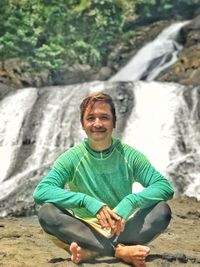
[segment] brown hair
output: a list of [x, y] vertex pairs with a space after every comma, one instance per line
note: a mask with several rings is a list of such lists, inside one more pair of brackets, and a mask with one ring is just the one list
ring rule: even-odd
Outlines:
[[81, 121], [83, 124], [83, 118], [86, 110], [88, 106], [90, 106], [92, 107], [95, 103], [100, 101], [103, 102], [108, 103], [110, 107], [113, 118], [113, 123], [115, 126], [116, 120], [116, 113], [114, 104], [112, 99], [111, 96], [105, 93], [100, 92], [96, 92], [91, 94], [90, 95], [83, 99], [80, 105]]

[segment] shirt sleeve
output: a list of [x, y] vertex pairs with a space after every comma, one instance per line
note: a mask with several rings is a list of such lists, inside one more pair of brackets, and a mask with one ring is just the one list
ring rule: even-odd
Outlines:
[[141, 192], [129, 194], [123, 199], [119, 203], [114, 210], [117, 214], [126, 219], [138, 208], [146, 208], [151, 206], [155, 204], [160, 201], [164, 200], [165, 201], [173, 197], [174, 191], [170, 182], [154, 168], [145, 156], [141, 153], [137, 151], [136, 156], [134, 153], [134, 157], [131, 158], [131, 167], [133, 170], [133, 174], [136, 182], [138, 182], [143, 185], [144, 189]]
[[[69, 183], [72, 176], [73, 169], [73, 165], [70, 163], [70, 159], [66, 160], [66, 155], [62, 155], [64, 156], [59, 157], [50, 171], [42, 180], [38, 185], [35, 190], [33, 194], [34, 199], [37, 204], [52, 203], [63, 208], [69, 209], [78, 208], [84, 207], [94, 215], [98, 212], [98, 210], [105, 204], [92, 197], [83, 193], [70, 191], [64, 186]], [[64, 159], [65, 164], [66, 165], [62, 164]]]

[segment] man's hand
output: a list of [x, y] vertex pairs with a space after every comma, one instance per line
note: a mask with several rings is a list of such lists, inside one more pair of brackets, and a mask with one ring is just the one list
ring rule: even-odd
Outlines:
[[122, 218], [114, 212], [106, 205], [101, 208], [96, 215], [97, 220], [98, 218], [98, 223], [100, 224], [102, 228], [106, 228], [107, 230], [111, 229], [111, 233], [114, 234], [118, 235], [122, 232], [123, 232], [125, 224], [125, 219]]
[[119, 234], [124, 231], [125, 223], [125, 219], [120, 217], [120, 220], [118, 220], [115, 222], [115, 226], [112, 230], [112, 233], [116, 234], [117, 236], [121, 235]]

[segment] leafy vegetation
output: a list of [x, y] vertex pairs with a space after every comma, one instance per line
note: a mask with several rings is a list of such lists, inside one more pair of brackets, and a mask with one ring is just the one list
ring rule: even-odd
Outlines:
[[175, 0], [177, 1], [171, 0], [137, 0], [137, 4], [136, 11], [140, 18], [152, 21], [154, 20], [161, 19], [175, 18], [180, 15], [181, 16], [187, 17], [189, 18], [194, 12], [196, 10], [199, 8], [200, 0]]
[[14, 57], [19, 57], [29, 61], [34, 69], [47, 68], [51, 70], [57, 69], [63, 64], [77, 63], [95, 65], [104, 64], [109, 51], [114, 43], [120, 38], [134, 35], [133, 29], [128, 33], [124, 31], [124, 26], [129, 20], [144, 19], [154, 19], [158, 17], [162, 18], [166, 18], [172, 15], [177, 15], [177, 10], [187, 10], [198, 7], [200, 0], [120, 0], [23, 0], [3, 0], [1, 4], [0, 15], [0, 59], [2, 62], [6, 59]]
[[0, 54], [1, 60], [15, 56], [24, 58], [29, 60], [36, 68], [43, 67], [55, 69], [65, 62], [69, 63], [73, 62], [86, 63], [93, 65], [100, 63], [107, 53], [109, 46], [116, 38], [121, 33], [124, 19], [122, 9], [119, 5], [114, 4], [112, 0], [96, 1], [98, 0], [91, 1], [59, 0], [61, 1], [51, 0], [5, 0], [0, 10]]

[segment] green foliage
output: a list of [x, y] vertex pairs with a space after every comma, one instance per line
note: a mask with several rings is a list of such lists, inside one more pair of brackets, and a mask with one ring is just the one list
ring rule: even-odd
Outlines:
[[158, 19], [163, 19], [175, 17], [178, 15], [181, 15], [190, 16], [190, 12], [194, 11], [195, 9], [199, 7], [200, 1], [200, 0], [175, 0], [177, 1], [171, 0], [138, 0], [137, 3], [136, 8], [136, 12], [139, 16], [142, 20], [142, 18], [155, 20]]
[[139, 0], [137, 4], [137, 11], [139, 15], [146, 18], [150, 18], [152, 17], [156, 18], [159, 16], [164, 16], [164, 18], [173, 7], [172, 0]]
[[124, 20], [122, 7], [116, 4], [111, 0], [92, 0], [94, 1], [84, 0], [80, 1], [76, 0], [58, 0], [5, 0], [1, 6], [0, 13], [0, 60], [12, 57], [22, 57], [28, 60], [37, 68], [45, 67], [51, 69], [56, 69], [65, 62], [72, 63], [87, 63], [94, 65], [101, 63], [105, 57], [111, 44], [121, 32]]
[[122, 8], [125, 21], [132, 19], [136, 18], [135, 17], [135, 10], [137, 2], [137, 0], [115, 0], [116, 5], [117, 5], [121, 8]]

